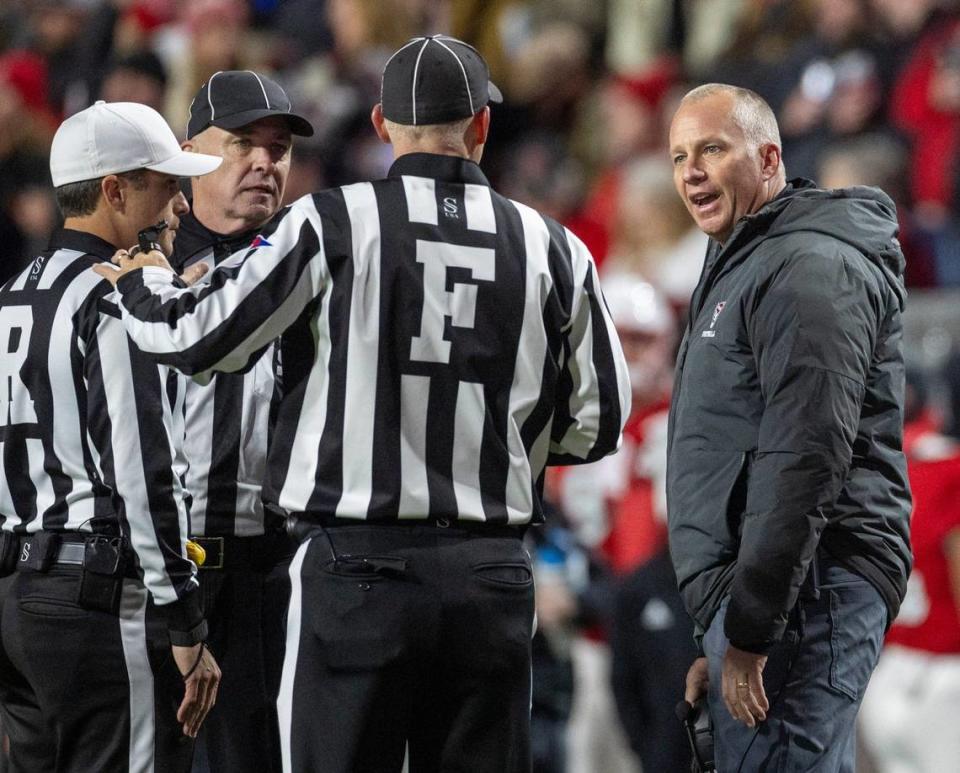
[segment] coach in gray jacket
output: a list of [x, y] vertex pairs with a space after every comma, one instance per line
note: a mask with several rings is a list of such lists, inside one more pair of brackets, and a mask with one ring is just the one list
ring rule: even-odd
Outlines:
[[708, 691], [719, 770], [795, 769], [853, 771], [853, 725], [862, 694], [875, 665], [884, 631], [899, 610], [911, 564], [908, 534], [910, 497], [901, 445], [904, 370], [901, 352], [901, 314], [905, 297], [894, 204], [882, 191], [866, 188], [825, 191], [804, 180], [786, 182], [776, 121], [767, 103], [747, 90], [711, 83], [687, 94], [670, 126], [670, 149], [676, 186], [698, 226], [712, 238], [701, 279], [692, 297], [689, 326], [679, 354], [670, 421], [668, 500], [671, 551], [684, 601], [702, 636], [702, 653], [688, 673], [686, 698], [692, 701]]

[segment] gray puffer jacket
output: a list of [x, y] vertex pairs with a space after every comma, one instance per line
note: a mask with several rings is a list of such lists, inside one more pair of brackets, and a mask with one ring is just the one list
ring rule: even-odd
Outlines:
[[724, 631], [735, 647], [763, 653], [780, 639], [818, 546], [873, 583], [886, 601], [892, 622], [902, 601], [911, 564], [908, 527], [911, 502], [901, 441], [905, 370], [901, 353], [904, 259], [898, 243], [895, 205], [881, 190], [862, 187], [831, 191], [817, 189], [809, 181], [795, 180], [758, 212], [742, 219], [724, 245], [711, 242], [702, 276], [692, 300], [689, 326], [679, 353], [671, 411], [667, 492], [671, 551], [682, 596], [700, 632], [706, 629], [724, 597], [730, 595]]

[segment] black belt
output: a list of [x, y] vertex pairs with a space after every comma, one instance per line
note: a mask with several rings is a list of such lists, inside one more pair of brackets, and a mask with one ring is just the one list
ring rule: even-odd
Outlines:
[[202, 547], [206, 554], [205, 562], [198, 568], [202, 571], [213, 570], [230, 571], [240, 569], [270, 569], [283, 559], [292, 556], [295, 551], [295, 545], [286, 532], [274, 532], [263, 535], [249, 536], [195, 536], [190, 539]]
[[[110, 542], [116, 545], [117, 538], [101, 534], [69, 532], [39, 532], [19, 536], [17, 563], [18, 568], [31, 568], [43, 571], [53, 566], [70, 566], [79, 567], [84, 565], [87, 552], [87, 543], [97, 541]], [[130, 568], [129, 556], [121, 552], [117, 557], [118, 574], [132, 577], [137, 575], [122, 571], [124, 567]]]
[[420, 519], [407, 518], [403, 519], [377, 520], [342, 518], [315, 513], [298, 513], [288, 516], [288, 528], [295, 538], [302, 541], [319, 530], [329, 528], [363, 527], [374, 528], [401, 528], [422, 527], [435, 529], [453, 534], [461, 533], [481, 537], [522, 539], [527, 529], [527, 525], [512, 525], [500, 522], [477, 521], [443, 517]]
[[[62, 542], [58, 548], [56, 554], [50, 562], [50, 565], [65, 565], [82, 566], [85, 553], [85, 547], [84, 543], [72, 542]], [[26, 563], [26, 558], [20, 558], [18, 563]]]

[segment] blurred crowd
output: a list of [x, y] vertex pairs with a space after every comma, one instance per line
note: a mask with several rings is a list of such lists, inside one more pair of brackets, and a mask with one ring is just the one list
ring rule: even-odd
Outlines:
[[[686, 741], [672, 711], [694, 652], [691, 627], [679, 603], [665, 542], [663, 485], [667, 411], [674, 355], [687, 301], [699, 274], [706, 243], [674, 190], [665, 131], [679, 97], [693, 84], [718, 80], [752, 88], [768, 100], [780, 119], [787, 177], [810, 177], [824, 187], [879, 185], [898, 203], [909, 288], [921, 289], [960, 287], [960, 3], [947, 0], [274, 0], [0, 0], [0, 283], [32, 259], [59, 222], [46, 165], [50, 141], [59, 121], [97, 100], [143, 102], [161, 111], [182, 139], [191, 96], [216, 70], [249, 69], [272, 74], [317, 129], [313, 138], [297, 138], [287, 200], [320, 188], [381, 177], [392, 159], [370, 127], [369, 109], [377, 101], [381, 70], [389, 53], [415, 34], [446, 32], [476, 45], [507, 100], [493, 111], [493, 129], [482, 166], [498, 190], [562, 221], [583, 239], [597, 259], [609, 305], [631, 364], [635, 402], [622, 453], [587, 468], [558, 471], [546, 481], [553, 517], [531, 545], [537, 568], [539, 632], [535, 641], [534, 746], [538, 772], [607, 773], [682, 770]], [[927, 439], [917, 457], [928, 463], [958, 456], [946, 433], [960, 423], [945, 399], [932, 399], [916, 409]], [[930, 496], [938, 518], [956, 533], [960, 526], [956, 496]], [[934, 387], [959, 381], [954, 368], [931, 376]], [[943, 647], [960, 657], [960, 629]], [[924, 477], [920, 489], [947, 485]]]
[[273, 74], [320, 131], [299, 146], [288, 196], [381, 175], [390, 160], [368, 125], [369, 107], [378, 99], [379, 75], [387, 54], [415, 33], [443, 31], [472, 42], [484, 53], [508, 101], [497, 109], [485, 169], [502, 191], [558, 217], [584, 239], [606, 272], [639, 272], [681, 307], [697, 274], [702, 244], [673, 193], [664, 150], [665, 124], [685, 86], [712, 79], [752, 87], [769, 101], [780, 117], [788, 175], [812, 177], [828, 188], [863, 182], [882, 186], [899, 204], [911, 287], [939, 287], [960, 284], [960, 192], [955, 181], [960, 152], [960, 13], [952, 0], [609, 0], [591, 3], [557, 0], [7, 0], [0, 4], [0, 227], [5, 251], [0, 276], [6, 276], [42, 246], [57, 216], [49, 188], [45, 158], [57, 122], [98, 99], [140, 101], [155, 107], [182, 133], [191, 95], [216, 70], [249, 68]]

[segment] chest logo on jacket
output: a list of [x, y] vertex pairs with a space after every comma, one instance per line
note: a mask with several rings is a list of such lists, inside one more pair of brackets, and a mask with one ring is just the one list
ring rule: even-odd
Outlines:
[[701, 337], [711, 338], [716, 336], [715, 326], [719, 316], [726, 304], [726, 301], [719, 301], [714, 310], [709, 328], [701, 333]]

